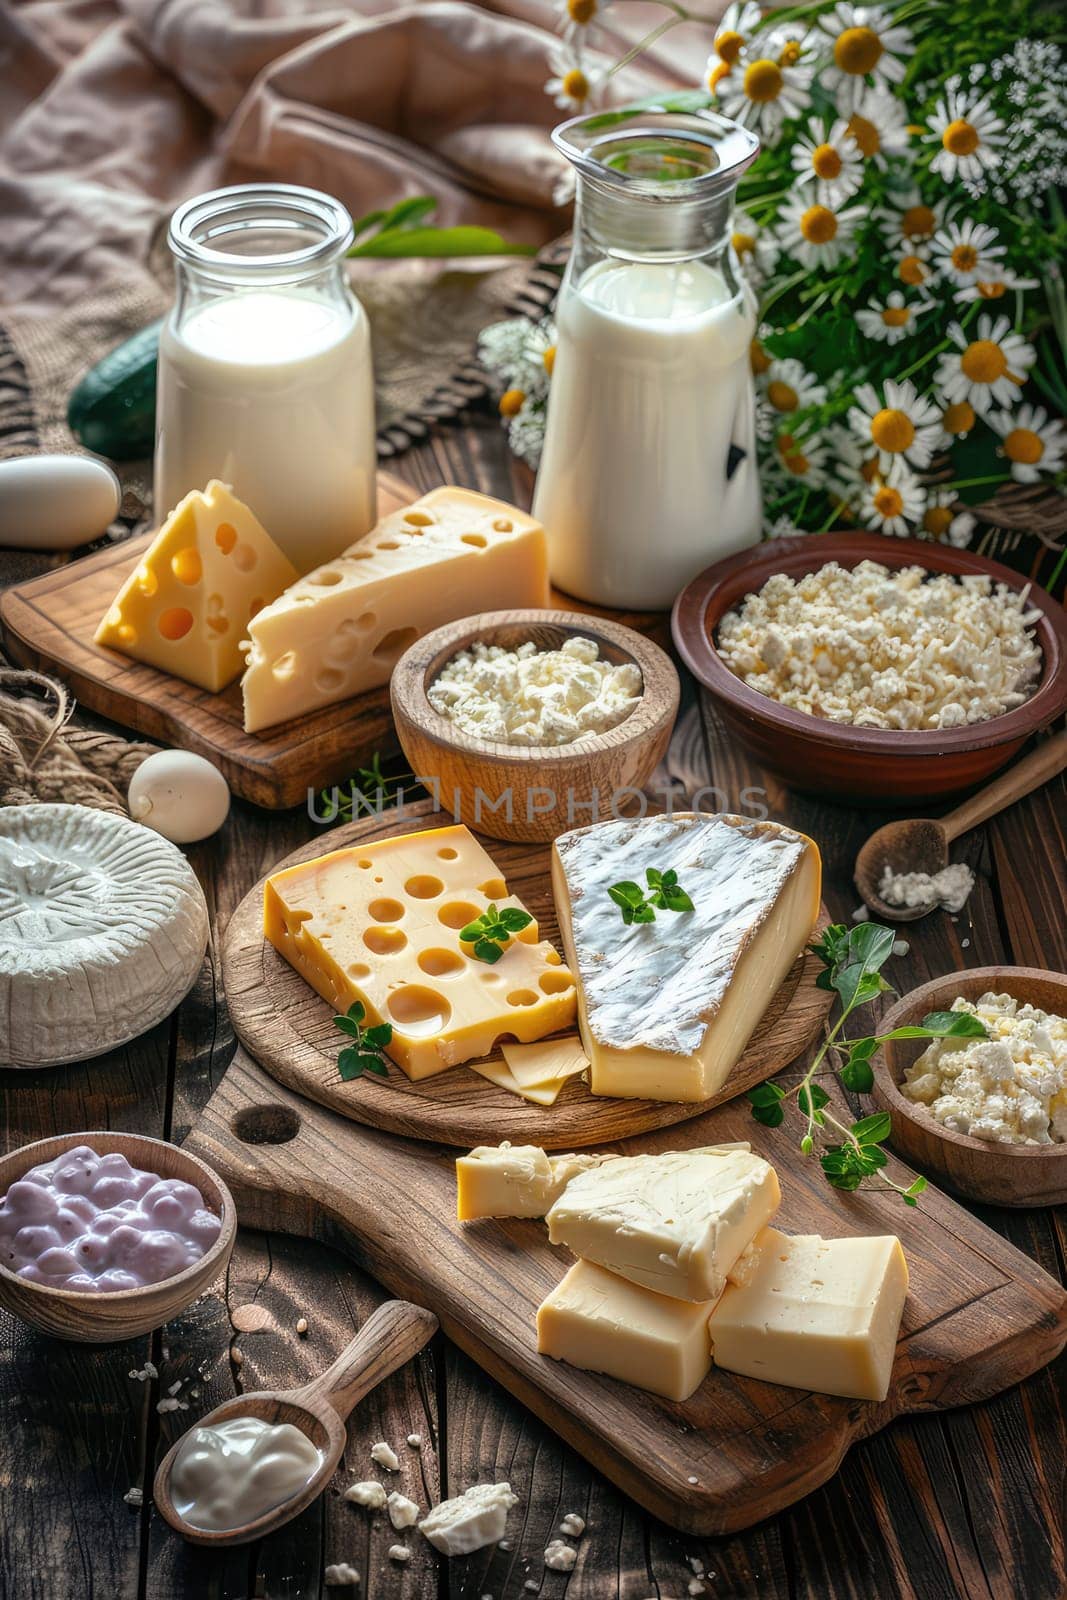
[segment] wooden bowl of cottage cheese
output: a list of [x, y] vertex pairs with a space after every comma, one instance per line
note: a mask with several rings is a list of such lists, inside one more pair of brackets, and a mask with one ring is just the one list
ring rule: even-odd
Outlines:
[[1067, 1202], [1067, 975], [1038, 969], [994, 966], [949, 974], [926, 983], [900, 999], [879, 1022], [879, 1034], [919, 1023], [932, 1012], [967, 1010], [985, 1026], [987, 1037], [931, 1041], [910, 1039], [887, 1041], [872, 1062], [874, 1103], [892, 1116], [891, 1146], [903, 1158], [931, 1175], [937, 1183], [973, 1200], [1014, 1207], [1052, 1206]]
[[641, 791], [665, 752], [677, 714], [681, 686], [671, 660], [659, 646], [626, 626], [601, 618], [545, 609], [486, 613], [443, 626], [415, 642], [396, 664], [391, 681], [392, 708], [400, 742], [414, 775], [433, 792], [436, 805], [477, 832], [508, 840], [547, 841], [572, 828], [630, 812], [641, 803]]
[[726, 727], [762, 765], [801, 790], [895, 805], [941, 799], [976, 786], [1013, 758], [1029, 737], [1050, 725], [1067, 710], [1067, 619], [1061, 606], [1015, 571], [965, 549], [867, 533], [837, 533], [773, 540], [716, 564], [688, 585], [675, 604], [671, 625], [681, 657], [714, 697]]

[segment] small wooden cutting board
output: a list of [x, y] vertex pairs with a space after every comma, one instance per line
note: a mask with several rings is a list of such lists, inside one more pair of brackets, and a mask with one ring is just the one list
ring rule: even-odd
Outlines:
[[[1067, 1292], [1035, 1263], [936, 1190], [928, 1190], [913, 1210], [894, 1197], [831, 1190], [815, 1162], [801, 1157], [792, 1132], [757, 1127], [744, 1102], [734, 1101], [678, 1128], [647, 1135], [622, 1153], [676, 1149], [746, 1139], [777, 1168], [784, 1196], [777, 1222], [785, 1231], [831, 1234], [899, 1234], [912, 1275], [889, 1396], [881, 1405], [824, 1396], [713, 1371], [694, 1395], [681, 1405], [537, 1354], [535, 1308], [569, 1266], [568, 1252], [551, 1247], [541, 1221], [490, 1220], [460, 1225], [455, 1219], [454, 1157], [446, 1150], [365, 1129], [281, 1088], [240, 1051], [186, 1143], [232, 1187], [242, 1224], [340, 1243], [391, 1292], [432, 1309], [453, 1341], [596, 1467], [649, 1511], [685, 1532], [716, 1536], [748, 1527], [801, 1498], [833, 1475], [851, 1443], [876, 1431], [900, 1413], [944, 1408], [985, 1399], [1052, 1361], [1067, 1341]], [[898, 1183], [910, 1181], [908, 1170], [892, 1157], [887, 1170]]]

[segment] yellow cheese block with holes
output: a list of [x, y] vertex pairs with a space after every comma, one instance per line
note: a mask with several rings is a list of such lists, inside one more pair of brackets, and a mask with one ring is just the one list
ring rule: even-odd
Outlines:
[[458, 825], [399, 836], [336, 852], [281, 871], [268, 879], [265, 891], [265, 936], [314, 989], [342, 1013], [358, 1000], [365, 1007], [367, 1024], [390, 1023], [394, 1033], [387, 1053], [415, 1081], [489, 1053], [504, 1037], [530, 1042], [572, 1025], [576, 1007], [574, 979], [550, 943], [540, 940], [536, 919], [511, 939], [494, 965], [475, 958], [458, 933], [492, 904], [526, 909], [509, 892], [498, 867], [465, 827]]
[[375, 529], [334, 560], [307, 574], [255, 618], [242, 686], [246, 729], [250, 733], [388, 683], [394, 664], [411, 643], [438, 626], [481, 611], [549, 605], [547, 552], [544, 531], [538, 522], [511, 505], [468, 490], [443, 486], [382, 520]]
[[224, 484], [214, 479], [203, 492], [194, 490], [174, 508], [134, 572], [125, 583], [96, 631], [95, 641], [214, 693], [220, 691], [240, 674], [244, 658], [239, 646], [246, 637], [250, 619], [296, 579], [299, 574], [252, 513]]

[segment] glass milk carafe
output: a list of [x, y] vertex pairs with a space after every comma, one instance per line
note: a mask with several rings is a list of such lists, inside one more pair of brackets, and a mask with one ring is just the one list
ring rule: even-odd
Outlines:
[[173, 215], [168, 239], [176, 262], [177, 299], [162, 332], [158, 373], [155, 502], [157, 523], [189, 492], [217, 477], [231, 486], [301, 573], [329, 560], [370, 529], [376, 517], [374, 400], [369, 327], [364, 310], [348, 289], [343, 263], [354, 234], [348, 211], [328, 195], [294, 186], [256, 184], [218, 190], [185, 203]]
[[761, 515], [749, 346], [755, 330], [754, 309], [730, 265], [729, 226], [736, 183], [759, 151], [751, 132], [713, 113], [669, 114], [642, 111], [605, 126], [605, 117], [574, 118], [554, 131], [554, 142], [578, 170], [574, 246], [556, 306], [558, 336], [550, 387], [546, 434], [532, 510], [547, 530], [553, 583], [583, 600], [625, 609], [667, 608], [688, 581], [712, 562], [759, 540]]

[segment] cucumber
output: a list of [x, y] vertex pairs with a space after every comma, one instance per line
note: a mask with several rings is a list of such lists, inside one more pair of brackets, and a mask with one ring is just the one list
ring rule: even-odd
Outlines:
[[160, 334], [163, 323], [162, 317], [113, 349], [82, 378], [69, 398], [67, 417], [72, 433], [91, 452], [119, 461], [135, 460], [151, 455], [154, 447], [157, 363]]

